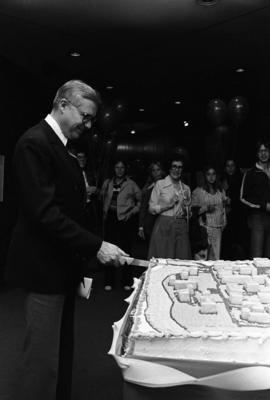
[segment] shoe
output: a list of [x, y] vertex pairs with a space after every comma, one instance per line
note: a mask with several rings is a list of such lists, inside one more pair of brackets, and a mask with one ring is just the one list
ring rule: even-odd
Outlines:
[[104, 288], [105, 291], [111, 291], [112, 290], [112, 286], [110, 285], [105, 285]]
[[125, 291], [127, 291], [131, 290], [131, 286], [127, 285], [125, 285], [124, 288]]

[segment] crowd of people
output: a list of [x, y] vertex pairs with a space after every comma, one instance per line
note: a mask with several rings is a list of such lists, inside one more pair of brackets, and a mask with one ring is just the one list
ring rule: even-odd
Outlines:
[[[233, 260], [257, 257], [270, 257], [270, 189], [269, 144], [265, 141], [260, 141], [257, 145], [255, 167], [244, 171], [239, 169], [234, 159], [228, 158], [225, 163], [223, 171], [217, 171], [213, 165], [206, 166], [202, 172], [202, 180], [191, 188], [183, 178], [184, 160], [178, 157], [172, 158], [167, 175], [161, 161], [152, 162], [148, 168], [148, 175], [142, 190], [128, 175], [127, 165], [119, 159], [114, 165], [114, 172], [111, 178], [105, 180], [96, 197], [103, 205], [103, 234], [105, 239], [118, 245], [132, 256], [132, 246], [137, 235], [145, 244], [147, 258], [155, 257], [166, 258], [217, 260], [221, 258]], [[105, 273], [105, 290], [113, 289], [113, 270], [108, 267]], [[127, 276], [123, 276], [123, 286], [129, 289], [131, 281], [131, 268]]]

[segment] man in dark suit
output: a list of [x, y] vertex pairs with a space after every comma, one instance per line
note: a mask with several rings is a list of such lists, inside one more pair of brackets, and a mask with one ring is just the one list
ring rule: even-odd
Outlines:
[[86, 215], [87, 213], [86, 219], [89, 226], [91, 226], [91, 231], [97, 234], [101, 234], [102, 230], [102, 224], [101, 222], [102, 218], [101, 213], [98, 212], [98, 205], [97, 196], [98, 192], [96, 183], [96, 179], [92, 171], [90, 170], [87, 156], [84, 151], [79, 151], [76, 156], [81, 169], [86, 189], [87, 196], [86, 197]]
[[16, 146], [14, 157], [15, 176], [17, 181], [19, 204], [19, 216], [13, 234], [8, 254], [7, 267], [7, 280], [9, 284], [26, 290], [25, 307], [26, 333], [23, 349], [23, 373], [18, 399], [38, 400], [71, 399], [72, 360], [73, 354], [73, 326], [74, 304], [76, 289], [83, 278], [83, 261], [96, 255], [102, 264], [111, 262], [118, 264], [125, 253], [115, 245], [103, 241], [84, 227], [86, 193], [82, 173], [77, 161], [66, 149], [67, 141], [79, 138], [85, 129], [89, 129], [96, 115], [100, 101], [98, 93], [84, 82], [74, 80], [66, 83], [57, 91], [51, 113], [46, 118], [26, 132], [19, 140]]

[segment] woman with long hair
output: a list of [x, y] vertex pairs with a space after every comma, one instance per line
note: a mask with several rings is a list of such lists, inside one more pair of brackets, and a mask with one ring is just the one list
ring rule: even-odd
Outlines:
[[156, 182], [160, 179], [164, 178], [165, 174], [162, 166], [160, 162], [156, 161], [151, 163], [148, 168], [148, 175], [147, 180], [142, 190], [142, 194], [140, 211], [139, 216], [139, 228], [138, 233], [139, 237], [145, 241], [148, 246], [156, 217], [149, 212], [149, 202], [151, 195], [153, 189]]
[[226, 197], [225, 192], [222, 188], [217, 178], [217, 174], [216, 169], [212, 166], [207, 166], [204, 170], [204, 182], [202, 187], [197, 187], [192, 193], [192, 199], [191, 206], [198, 209], [199, 223], [206, 227], [210, 247], [208, 255], [208, 259], [212, 260], [216, 260], [220, 259], [222, 232], [226, 224], [226, 210], [225, 206], [229, 203], [229, 198]]

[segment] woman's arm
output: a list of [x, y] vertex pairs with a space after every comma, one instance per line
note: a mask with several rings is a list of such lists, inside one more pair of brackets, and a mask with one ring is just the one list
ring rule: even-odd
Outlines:
[[160, 187], [159, 180], [155, 185], [152, 192], [149, 204], [149, 212], [154, 215], [163, 213], [164, 212], [169, 210], [175, 206], [175, 205], [179, 200], [178, 198], [172, 199], [172, 201], [167, 204], [160, 205]]
[[201, 194], [201, 190], [200, 188], [196, 188], [192, 193], [191, 200], [191, 207], [196, 207], [198, 210], [198, 215], [200, 215], [208, 211], [208, 205], [204, 202]]

